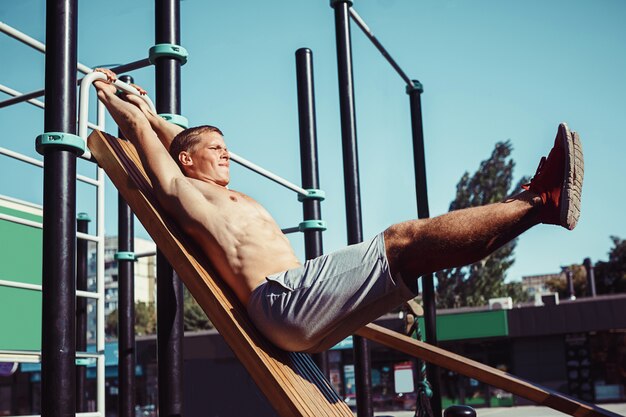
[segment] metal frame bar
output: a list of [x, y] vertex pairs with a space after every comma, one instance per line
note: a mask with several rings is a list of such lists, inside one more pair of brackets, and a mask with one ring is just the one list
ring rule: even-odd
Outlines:
[[364, 21], [360, 16], [354, 9], [355, 8], [351, 7], [349, 9], [350, 16], [378, 50], [400, 76], [409, 87], [414, 87], [413, 80], [411, 80], [391, 56], [384, 47], [378, 40]]
[[[118, 260], [118, 343], [118, 378], [120, 391], [118, 398], [118, 416], [123, 417], [134, 417], [135, 401], [135, 366], [136, 362], [135, 355], [135, 337], [134, 272], [134, 260]], [[134, 217], [130, 208], [118, 190], [118, 252], [134, 252]], [[134, 80], [128, 75], [122, 75], [119, 80], [129, 84]], [[118, 128], [118, 135], [121, 139], [124, 135]]]
[[[0, 84], [0, 91], [13, 96], [18, 97], [22, 95], [23, 93], [6, 86]], [[45, 110], [45, 103], [36, 99], [32, 99], [27, 101], [28, 103]], [[87, 122], [87, 126], [92, 129], [99, 129], [100, 127], [90, 122]]]
[[[76, 291], [75, 283], [76, 235], [76, 174], [77, 156], [75, 151], [60, 147], [51, 147], [44, 154], [43, 222], [46, 226], [43, 231], [42, 285], [46, 290], [42, 297], [42, 321], [41, 408], [43, 417], [50, 417], [76, 414], [75, 391], [76, 387], [75, 362], [76, 351], [75, 320]], [[46, 11], [46, 45], [56, 53], [46, 56], [45, 67], [45, 89], [49, 98], [44, 115], [44, 132], [64, 132], [72, 134], [76, 133], [76, 84], [78, 13], [77, 0], [48, 0]]]
[[[351, 0], [333, 0], [330, 5], [334, 9], [338, 76], [343, 162], [343, 166], [348, 244], [355, 244], [363, 241], [360, 191], [354, 91], [352, 61], [350, 23], [349, 10], [352, 4]], [[373, 414], [371, 384], [371, 363], [369, 345], [366, 339], [355, 335], [353, 339], [357, 409], [357, 416], [362, 417], [371, 417]]]
[[304, 196], [308, 196], [308, 192], [304, 189], [273, 173], [232, 152], [229, 152], [231, 160], [246, 168], [259, 174], [295, 192]]
[[[160, 251], [157, 250], [157, 330], [158, 390], [159, 411], [162, 416], [174, 416], [183, 414], [183, 348], [184, 329], [183, 308], [184, 302], [182, 282]], [[180, 94], [180, 78], [181, 63], [173, 57], [161, 57], [155, 63], [156, 106], [159, 113], [181, 114]], [[155, 44], [166, 43], [180, 45], [180, 0], [155, 0]]]

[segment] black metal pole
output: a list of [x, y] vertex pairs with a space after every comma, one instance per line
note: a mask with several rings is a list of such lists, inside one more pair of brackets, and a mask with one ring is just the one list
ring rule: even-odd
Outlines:
[[[44, 149], [43, 187], [43, 237], [42, 284], [43, 288], [42, 307], [42, 381], [41, 408], [43, 417], [66, 417], [76, 414], [76, 384], [75, 363], [76, 333], [75, 273], [76, 261], [76, 152], [63, 147], [53, 146]], [[48, 96], [44, 119], [44, 131], [76, 134], [77, 5], [77, 0], [48, 0], [46, 4], [46, 36], [47, 50], [45, 66], [45, 86]]]
[[[335, 22], [340, 106], [344, 175], [345, 198], [348, 234], [348, 245], [363, 242], [359, 177], [353, 78], [349, 8], [353, 3], [348, 0], [332, 0], [331, 4], [335, 13]], [[355, 379], [357, 406], [357, 416], [362, 417], [369, 417], [373, 416], [371, 384], [370, 354], [367, 339], [354, 335], [353, 340], [355, 363]]]
[[[118, 351], [119, 389], [118, 404], [120, 417], [135, 417], [135, 364], [136, 360], [135, 339], [134, 272], [134, 257], [118, 258]], [[118, 252], [134, 253], [134, 220], [133, 213], [121, 194], [118, 192]], [[133, 78], [127, 75], [118, 78], [125, 83], [133, 83]], [[118, 131], [119, 137], [123, 137], [122, 131]]]
[[[76, 300], [77, 305], [76, 310], [76, 350], [82, 352], [87, 352], [87, 298], [81, 297]], [[77, 290], [88, 291], [88, 241], [84, 239], [77, 239], [77, 253], [76, 284]], [[86, 366], [76, 366], [76, 411], [81, 412], [86, 411], [85, 393], [86, 385]], [[83, 233], [87, 233], [90, 220], [89, 216], [85, 213], [79, 213], [77, 217], [77, 231]]]
[[[427, 189], [425, 159], [424, 140], [421, 104], [421, 95], [423, 91], [423, 85], [418, 81], [413, 79], [413, 86], [407, 86], [406, 92], [409, 96], [410, 106], [415, 178], [418, 218], [429, 218], [429, 210]], [[426, 341], [434, 346], [438, 345], [436, 330], [436, 311], [434, 281], [433, 274], [427, 274], [422, 277], [422, 282]], [[440, 388], [440, 369], [432, 364], [427, 364], [427, 374], [433, 390], [431, 405], [434, 416], [440, 416], [442, 411]]]
[[[316, 128], [312, 50], [305, 48], [296, 50], [296, 63], [299, 119], [300, 139], [300, 152], [302, 187], [306, 189], [319, 189], [319, 173]], [[318, 230], [304, 230], [305, 254], [307, 260], [323, 255], [322, 236], [322, 231]], [[303, 200], [303, 220], [321, 220], [321, 205], [319, 200], [315, 199]], [[328, 369], [327, 356], [325, 351], [314, 355], [314, 359], [324, 374], [328, 377]]]
[[596, 290], [595, 279], [594, 268], [590, 258], [584, 258], [583, 264], [586, 270], [587, 276], [587, 294], [591, 297], [596, 297]]
[[[178, 416], [182, 415], [183, 353], [184, 321], [183, 310], [184, 301], [182, 283], [162, 254], [157, 252], [157, 309], [159, 409], [159, 415], [163, 417]], [[173, 57], [160, 57], [155, 64], [156, 102], [157, 113], [165, 113], [180, 114], [180, 62]], [[179, 0], [155, 0], [155, 34], [156, 44], [167, 43], [180, 45], [180, 5]]]

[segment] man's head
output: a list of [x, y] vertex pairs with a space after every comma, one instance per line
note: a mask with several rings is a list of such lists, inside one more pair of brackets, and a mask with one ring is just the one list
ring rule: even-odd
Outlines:
[[216, 127], [207, 125], [193, 127], [180, 132], [173, 140], [170, 146], [169, 152], [183, 172], [186, 176], [222, 186], [226, 186], [229, 182], [229, 155], [220, 129]]

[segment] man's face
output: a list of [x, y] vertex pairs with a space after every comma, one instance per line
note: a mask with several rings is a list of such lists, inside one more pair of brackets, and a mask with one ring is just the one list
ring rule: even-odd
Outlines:
[[218, 132], [207, 132], [202, 134], [200, 142], [189, 152], [181, 152], [179, 158], [184, 167], [186, 175], [192, 178], [222, 186], [228, 185], [230, 179], [229, 170], [229, 154], [223, 137]]

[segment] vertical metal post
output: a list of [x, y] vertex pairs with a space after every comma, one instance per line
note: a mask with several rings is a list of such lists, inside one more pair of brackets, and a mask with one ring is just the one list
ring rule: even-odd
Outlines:
[[[134, 271], [134, 258], [128, 257], [124, 259], [118, 258], [118, 349], [119, 391], [118, 404], [120, 417], [135, 417], [135, 364], [136, 360], [135, 340]], [[133, 213], [121, 194], [118, 192], [118, 252], [134, 253], [134, 220]], [[126, 83], [133, 83], [132, 77], [126, 75], [119, 78]], [[118, 131], [119, 137], [123, 137], [122, 132]]]
[[573, 273], [572, 268], [568, 267], [563, 267], [563, 271], [565, 275], [566, 279], [567, 287], [567, 295], [568, 299], [572, 300], [576, 299], [573, 278]]
[[[306, 189], [319, 189], [319, 174], [316, 129], [313, 66], [312, 51], [306, 47], [296, 50], [296, 64], [299, 120], [301, 169], [302, 187]], [[322, 230], [305, 230], [304, 235], [306, 260], [312, 259], [323, 255], [322, 236]], [[321, 205], [319, 200], [303, 200], [303, 220], [321, 220]], [[313, 358], [324, 374], [328, 376], [328, 366], [326, 352], [315, 354]]]
[[585, 268], [587, 273], [587, 292], [590, 297], [596, 297], [596, 292], [595, 279], [594, 268], [590, 258], [585, 258], [583, 262]]
[[[348, 245], [363, 242], [358, 162], [358, 156], [354, 96], [349, 8], [353, 5], [350, 0], [331, 0], [331, 6], [334, 7], [338, 71], [341, 125], [344, 172], [344, 181], [348, 236]], [[355, 377], [357, 408], [357, 416], [362, 417], [371, 417], [373, 413], [372, 405], [370, 357], [369, 346], [367, 340], [354, 334], [353, 339], [355, 363]]]
[[[182, 404], [183, 340], [184, 334], [183, 307], [184, 303], [182, 283], [162, 254], [157, 252], [157, 310], [159, 406], [160, 417], [182, 416]], [[180, 114], [180, 62], [173, 57], [160, 57], [155, 64], [156, 100], [156, 112]], [[155, 0], [155, 34], [156, 44], [167, 43], [180, 45], [180, 0]]]
[[[43, 236], [42, 285], [43, 289], [42, 308], [42, 386], [41, 408], [43, 417], [75, 415], [76, 409], [76, 377], [75, 370], [76, 324], [75, 320], [76, 216], [76, 152], [66, 148], [54, 146], [44, 150], [43, 187]], [[45, 65], [46, 108], [44, 118], [44, 132], [62, 132], [76, 134], [77, 0], [48, 0], [46, 4], [46, 39], [47, 51]]]
[[[423, 85], [418, 81], [413, 79], [413, 86], [407, 86], [406, 92], [409, 96], [410, 105], [414, 163], [418, 219], [429, 218], [429, 211], [426, 176], [424, 141], [421, 102], [421, 95], [423, 91]], [[423, 294], [426, 341], [434, 346], [438, 345], [436, 330], [436, 312], [434, 282], [433, 273], [422, 276], [422, 284]], [[432, 364], [427, 364], [427, 374], [433, 390], [431, 405], [434, 416], [440, 416], [442, 412], [440, 390], [440, 369]]]
[[[81, 297], [76, 300], [76, 350], [84, 353], [87, 349], [87, 298]], [[77, 242], [77, 251], [76, 284], [77, 290], [88, 291], [88, 241], [80, 238]], [[76, 366], [76, 411], [81, 412], [86, 411], [85, 395], [86, 383], [86, 366]], [[87, 233], [90, 220], [89, 216], [85, 213], [79, 213], [77, 216], [77, 231], [83, 233]]]

